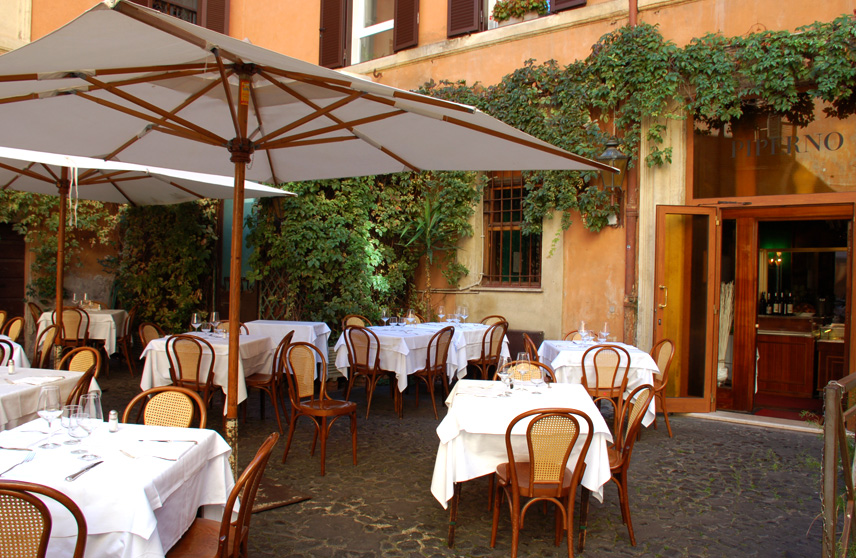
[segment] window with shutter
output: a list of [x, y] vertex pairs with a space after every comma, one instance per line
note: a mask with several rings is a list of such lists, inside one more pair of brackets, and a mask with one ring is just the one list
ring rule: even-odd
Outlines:
[[586, 4], [586, 0], [551, 0], [550, 5], [552, 13], [556, 13], [560, 11], [568, 9], [587, 5]]
[[229, 0], [199, 0], [202, 7], [202, 14], [201, 25], [207, 28], [227, 35], [228, 33]]
[[224, 34], [228, 34], [229, 0], [130, 0], [133, 2], [162, 12], [178, 18]]
[[395, 4], [394, 27], [394, 52], [417, 46], [418, 42], [418, 22], [419, 4], [418, 0], [396, 0]]
[[319, 65], [330, 68], [339, 68], [349, 63], [346, 48], [346, 29], [348, 0], [321, 0], [320, 52]]
[[482, 0], [449, 0], [448, 7], [447, 37], [452, 37], [479, 31], [481, 28], [481, 10]]

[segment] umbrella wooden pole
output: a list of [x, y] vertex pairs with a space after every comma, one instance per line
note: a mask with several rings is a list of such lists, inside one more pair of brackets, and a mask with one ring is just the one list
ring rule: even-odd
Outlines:
[[57, 251], [55, 301], [55, 321], [58, 329], [54, 338], [54, 348], [53, 355], [55, 364], [58, 364], [61, 357], [61, 345], [63, 337], [63, 296], [64, 274], [64, 254], [66, 219], [66, 210], [68, 203], [69, 189], [69, 170], [66, 166], [61, 168], [61, 178], [57, 185], [60, 195], [58, 233], [57, 241], [58, 245]]

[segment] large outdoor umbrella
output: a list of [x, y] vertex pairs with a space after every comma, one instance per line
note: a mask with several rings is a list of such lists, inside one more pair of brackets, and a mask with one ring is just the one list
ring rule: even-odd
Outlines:
[[519, 131], [470, 107], [415, 94], [300, 61], [171, 17], [124, 0], [105, 0], [62, 28], [30, 44], [0, 57], [0, 145], [83, 155], [223, 174], [234, 172], [235, 184], [230, 293], [229, 381], [226, 438], [237, 451], [237, 388], [243, 179], [272, 183], [425, 170], [611, 170], [609, 166], [577, 156]]
[[[204, 199], [232, 199], [234, 192], [234, 181], [232, 177], [205, 174], [50, 153], [0, 147], [0, 190], [11, 190], [60, 196], [59, 212], [56, 291], [56, 308], [61, 310], [63, 303], [64, 264], [64, 250], [66, 226], [66, 210], [70, 196], [79, 199], [131, 205], [164, 205]], [[245, 181], [244, 188], [246, 195], [252, 198], [294, 195], [289, 192]], [[62, 312], [56, 311], [57, 327], [62, 331]], [[57, 336], [55, 342], [60, 344], [62, 336]]]

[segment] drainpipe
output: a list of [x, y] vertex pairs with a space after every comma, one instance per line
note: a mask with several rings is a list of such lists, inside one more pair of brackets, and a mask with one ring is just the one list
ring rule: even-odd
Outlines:
[[629, 0], [629, 20], [628, 24], [630, 27], [634, 27], [637, 25], [638, 5], [638, 0]]
[[[626, 181], [625, 212], [625, 261], [624, 336], [625, 342], [637, 346], [638, 303], [636, 274], [637, 258], [638, 195], [638, 161], [636, 166], [628, 170]], [[638, 7], [638, 0], [629, 0], [629, 27], [635, 27], [637, 23]]]

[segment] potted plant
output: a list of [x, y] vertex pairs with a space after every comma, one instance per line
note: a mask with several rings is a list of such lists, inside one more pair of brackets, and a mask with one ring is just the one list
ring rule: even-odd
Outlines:
[[532, 14], [535, 17], [546, 15], [549, 13], [549, 7], [548, 0], [497, 0], [492, 10], [491, 18], [498, 23], [521, 21], [525, 19], [529, 19], [528, 14]]

